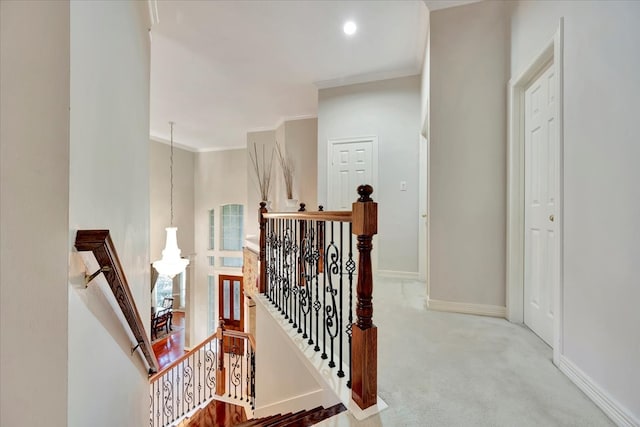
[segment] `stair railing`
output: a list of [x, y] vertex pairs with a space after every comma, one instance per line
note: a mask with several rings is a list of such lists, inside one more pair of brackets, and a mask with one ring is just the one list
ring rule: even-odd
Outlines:
[[[371, 260], [372, 238], [377, 232], [377, 204], [371, 198], [373, 187], [361, 184], [358, 188], [359, 199], [352, 205], [352, 211], [326, 212], [306, 212], [302, 203], [299, 213], [268, 213], [263, 201], [259, 209], [260, 247], [260, 276], [259, 289], [298, 333], [325, 359], [329, 359], [328, 366], [336, 369], [336, 375], [341, 378], [345, 377], [344, 364], [348, 370], [347, 386], [352, 389], [352, 399], [364, 410], [377, 402], [377, 329], [372, 320], [373, 309], [372, 302], [373, 285]], [[353, 283], [357, 277], [355, 305]], [[359, 256], [354, 258], [354, 246], [358, 248]], [[358, 241], [354, 245], [353, 234]]]
[[197, 408], [212, 400], [217, 396], [230, 398], [240, 403], [248, 402], [255, 409], [255, 339], [249, 334], [225, 329], [222, 320], [215, 333], [211, 335], [198, 345], [156, 374], [150, 377], [150, 427], [170, 426]]
[[97, 270], [85, 278], [85, 283], [89, 283], [100, 274], [103, 274], [117, 302], [136, 341], [132, 349], [132, 355], [137, 349], [141, 351], [150, 374], [158, 371], [157, 361], [143, 323], [132, 295], [122, 266], [111, 238], [109, 230], [78, 230], [76, 234], [75, 247], [80, 252], [92, 252], [98, 265]]

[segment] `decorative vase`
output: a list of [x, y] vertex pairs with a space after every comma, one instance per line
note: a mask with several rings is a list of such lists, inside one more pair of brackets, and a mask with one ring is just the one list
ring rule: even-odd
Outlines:
[[298, 203], [298, 199], [286, 199], [285, 203], [286, 207], [286, 211], [290, 212], [294, 212], [298, 210], [299, 205]]

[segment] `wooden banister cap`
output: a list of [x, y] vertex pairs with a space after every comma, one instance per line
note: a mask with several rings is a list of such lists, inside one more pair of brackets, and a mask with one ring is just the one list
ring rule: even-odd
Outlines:
[[360, 196], [358, 200], [358, 202], [370, 202], [374, 200], [370, 197], [373, 192], [373, 187], [370, 185], [361, 185], [357, 187], [357, 192]]

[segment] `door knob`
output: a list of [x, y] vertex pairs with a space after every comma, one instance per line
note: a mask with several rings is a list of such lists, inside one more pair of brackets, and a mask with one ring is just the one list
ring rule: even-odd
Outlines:
[[426, 218], [427, 216], [427, 214], [422, 214], [422, 218]]
[[549, 215], [549, 220], [552, 222], [554, 222], [554, 218], [555, 219], [553, 214]]

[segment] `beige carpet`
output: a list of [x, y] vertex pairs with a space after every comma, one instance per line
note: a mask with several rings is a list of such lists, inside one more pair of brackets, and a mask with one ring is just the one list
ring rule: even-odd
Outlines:
[[362, 426], [368, 427], [387, 426], [391, 427], [412, 426], [537, 426], [613, 426], [612, 422], [563, 374], [552, 363], [552, 350], [532, 332], [523, 326], [512, 324], [503, 319], [438, 312], [426, 310], [425, 284], [409, 280], [376, 278], [374, 288], [374, 322], [378, 327], [379, 380], [378, 393], [390, 408], [359, 423], [347, 412], [318, 424], [325, 427]]

